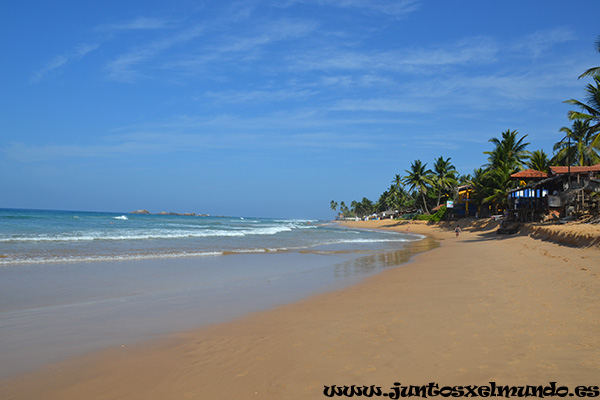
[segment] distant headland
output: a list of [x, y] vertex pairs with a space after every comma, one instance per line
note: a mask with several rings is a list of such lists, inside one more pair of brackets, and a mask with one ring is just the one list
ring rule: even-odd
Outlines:
[[[157, 213], [150, 213], [148, 210], [144, 209], [139, 209], [141, 210], [131, 211], [130, 214], [137, 214], [158, 215], [180, 216], [191, 216], [208, 217], [211, 215], [209, 214], [201, 214], [186, 212], [188, 213], [168, 212], [164, 211]], [[215, 216], [218, 217], [226, 217], [224, 216]]]

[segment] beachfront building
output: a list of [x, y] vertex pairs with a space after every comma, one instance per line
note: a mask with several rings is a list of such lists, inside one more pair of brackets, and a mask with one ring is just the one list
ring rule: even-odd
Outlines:
[[398, 211], [389, 209], [378, 214], [379, 219], [393, 219], [398, 215]]
[[529, 169], [511, 175], [511, 179], [519, 180], [519, 187], [508, 192], [509, 207], [508, 211], [510, 217], [519, 221], [534, 221], [549, 217], [554, 218], [573, 216], [580, 216], [586, 214], [598, 215], [598, 203], [600, 199], [600, 163], [593, 166], [557, 166], [551, 167], [548, 173]]
[[454, 219], [477, 216], [478, 214], [478, 207], [475, 201], [474, 196], [474, 190], [472, 185], [465, 185], [457, 187], [457, 194], [454, 201], [452, 203], [452, 207], [447, 208], [447, 213], [450, 219]]

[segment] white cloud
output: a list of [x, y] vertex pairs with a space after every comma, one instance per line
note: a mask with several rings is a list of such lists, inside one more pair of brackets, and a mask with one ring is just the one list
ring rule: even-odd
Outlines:
[[55, 73], [69, 63], [79, 61], [85, 57], [89, 53], [93, 51], [99, 47], [99, 45], [93, 44], [80, 44], [72, 51], [61, 55], [57, 55], [47, 62], [45, 66], [31, 75], [30, 79], [30, 83], [37, 83], [43, 80], [47, 76], [52, 73]]
[[402, 65], [415, 66], [419, 67], [426, 66], [460, 65], [485, 64], [495, 62], [498, 51], [497, 45], [491, 39], [483, 37], [473, 37], [463, 39], [451, 44], [435, 48], [413, 49], [408, 49], [399, 54], [397, 62]]
[[[379, 132], [384, 130], [370, 128], [391, 122], [383, 118], [334, 117], [325, 111], [308, 109], [282, 112], [274, 112], [270, 114], [246, 117], [224, 114], [212, 117], [188, 116], [184, 115], [157, 122], [122, 127], [109, 134], [98, 136], [94, 142], [39, 144], [16, 142], [9, 143], [3, 150], [7, 158], [27, 163], [39, 163], [51, 160], [127, 158], [138, 155], [152, 155], [157, 154], [199, 152], [215, 149], [251, 149], [259, 151], [269, 151], [275, 149], [289, 150], [350, 149], [372, 147], [377, 143], [390, 140]], [[369, 133], [365, 135], [365, 129], [369, 129]]]
[[416, 0], [290, 0], [278, 2], [277, 6], [284, 7], [289, 7], [299, 3], [311, 3], [323, 6], [327, 6], [339, 8], [358, 8], [363, 10], [381, 13], [397, 18], [403, 17], [417, 10], [420, 5], [420, 1]]
[[137, 30], [142, 30], [161, 29], [168, 28], [172, 27], [172, 23], [166, 20], [157, 18], [150, 18], [141, 16], [129, 21], [121, 23], [110, 24], [106, 24], [98, 26], [95, 30], [102, 31], [114, 31]]
[[431, 102], [427, 103], [424, 101], [417, 101], [414, 99], [409, 99], [399, 100], [395, 98], [374, 98], [370, 99], [350, 100], [341, 100], [330, 109], [334, 110], [345, 111], [369, 111], [382, 112], [405, 113], [418, 113], [431, 112], [433, 107], [435, 107]]
[[305, 99], [315, 95], [317, 92], [305, 89], [280, 89], [276, 90], [254, 90], [256, 91], [231, 90], [216, 92], [206, 92], [205, 96], [212, 100], [217, 100], [226, 103], [257, 103], [274, 102]]
[[492, 63], [496, 61], [498, 50], [494, 42], [486, 38], [476, 37], [461, 40], [445, 46], [416, 49], [406, 49], [390, 51], [371, 51], [341, 50], [324, 47], [319, 49], [308, 51], [303, 54], [293, 54], [289, 55], [290, 60], [297, 60], [295, 67], [301, 70], [362, 70], [397, 71], [402, 70], [411, 72], [432, 73], [427, 67], [433, 68], [445, 66], [474, 65]]
[[513, 47], [518, 51], [525, 51], [529, 53], [534, 57], [537, 57], [546, 52], [555, 45], [575, 40], [576, 38], [574, 32], [567, 28], [560, 27], [558, 28], [550, 29], [538, 31], [526, 36], [517, 44]]
[[[197, 73], [198, 69], [205, 65], [209, 65], [215, 61], [226, 62], [230, 56], [238, 61], [242, 53], [245, 59], [256, 58], [255, 52], [274, 42], [285, 41], [301, 37], [315, 30], [315, 24], [309, 21], [299, 21], [284, 19], [262, 25], [243, 35], [233, 37], [229, 36], [215, 36], [209, 44], [201, 43], [194, 47], [199, 55], [188, 52], [173, 55], [166, 61], [159, 61], [159, 65], [155, 65], [156, 69], [186, 73]], [[142, 68], [142, 64], [155, 58], [165, 51], [197, 38], [210, 28], [195, 26], [177, 34], [139, 46], [121, 55], [106, 65], [106, 69], [110, 79], [126, 82], [133, 82], [146, 73]]]
[[108, 63], [106, 67], [109, 77], [114, 80], [126, 82], [132, 82], [144, 74], [137, 68], [141, 63], [154, 58], [161, 53], [173, 47], [189, 41], [201, 35], [204, 30], [202, 27], [196, 26], [179, 33], [138, 47], [126, 53], [119, 56], [114, 60]]
[[379, 12], [397, 17], [404, 16], [419, 9], [419, 2], [415, 0], [339, 0], [341, 1], [333, 0], [323, 0], [322, 2], [330, 5], [334, 5], [340, 7], [350, 7], [368, 9], [374, 10]]

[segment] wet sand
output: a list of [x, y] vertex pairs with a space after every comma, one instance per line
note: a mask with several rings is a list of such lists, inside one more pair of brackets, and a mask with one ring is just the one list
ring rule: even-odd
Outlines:
[[[322, 399], [324, 386], [376, 385], [388, 388], [398, 381], [405, 385], [425, 385], [433, 381], [443, 385], [481, 385], [493, 381], [505, 385], [546, 385], [550, 380], [569, 387], [600, 384], [600, 253], [598, 246], [570, 247], [526, 236], [502, 236], [495, 233], [493, 224], [480, 223], [462, 226], [464, 232], [456, 239], [451, 226], [432, 226], [416, 223], [410, 225], [409, 232], [429, 234], [441, 241], [440, 247], [417, 256], [411, 263], [379, 273], [354, 286], [250, 315], [232, 322], [215, 325], [132, 346], [119, 347], [62, 362], [32, 373], [1, 382], [0, 399], [212, 399], [227, 398], [250, 399]], [[406, 230], [409, 225], [392, 221], [354, 222], [355, 227]]]

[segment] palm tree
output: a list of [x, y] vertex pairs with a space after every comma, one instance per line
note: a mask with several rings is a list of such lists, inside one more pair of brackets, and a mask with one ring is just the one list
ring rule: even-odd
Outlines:
[[456, 178], [457, 172], [453, 164], [450, 163], [450, 158], [445, 159], [441, 156], [435, 160], [433, 171], [434, 174], [433, 179], [434, 186], [437, 190], [437, 201], [436, 206], [439, 206], [441, 198], [443, 192], [451, 191], [458, 183]]
[[[582, 77], [593, 76], [599, 74], [600, 74], [600, 67], [594, 67], [587, 70], [581, 75], [580, 74], [579, 79], [584, 78]], [[599, 53], [600, 53], [600, 37], [599, 35], [595, 43], [596, 48]]]
[[482, 168], [478, 168], [473, 171], [473, 176], [469, 182], [474, 190], [473, 197], [478, 207], [479, 215], [481, 215], [481, 207], [483, 203], [486, 198], [492, 195], [492, 189], [489, 183], [489, 170]]
[[495, 208], [494, 212], [498, 212], [498, 205], [505, 206], [508, 202], [508, 190], [514, 187], [517, 181], [511, 181], [510, 176], [518, 170], [511, 167], [510, 163], [500, 163], [502, 164], [487, 173], [487, 182], [492, 191], [490, 195], [483, 200], [487, 202], [493, 203]]
[[488, 158], [490, 170], [496, 168], [503, 164], [508, 164], [510, 169], [517, 168], [521, 168], [525, 159], [527, 158], [528, 153], [525, 149], [528, 144], [523, 142], [527, 135], [525, 135], [519, 139], [517, 139], [518, 132], [516, 131], [506, 130], [508, 131], [502, 132], [502, 139], [493, 138], [488, 141], [494, 143], [496, 147], [493, 151], [483, 152], [489, 156]]
[[551, 161], [548, 156], [544, 151], [540, 149], [541, 150], [536, 150], [532, 152], [529, 152], [529, 160], [525, 163], [528, 168], [544, 172], [548, 172], [551, 164]]
[[330, 208], [334, 211], [336, 211], [337, 207], [338, 207], [338, 203], [333, 200], [332, 200], [330, 204]]
[[423, 164], [420, 160], [415, 160], [411, 165], [411, 170], [404, 170], [408, 174], [403, 178], [403, 182], [409, 186], [411, 191], [412, 190], [416, 189], [422, 198], [424, 208], [426, 213], [429, 214], [426, 200], [425, 195], [430, 187], [433, 185], [432, 178], [432, 171], [425, 168], [427, 164]]
[[402, 181], [402, 177], [400, 174], [396, 174], [394, 179], [391, 184], [397, 188], [401, 188], [403, 185]]
[[387, 193], [387, 198], [386, 196], [385, 201], [386, 209], [398, 209], [398, 192], [396, 186], [392, 183], [389, 188], [385, 193]]
[[402, 179], [400, 175], [396, 174], [394, 179], [391, 184], [390, 189], [390, 193], [393, 200], [393, 208], [400, 209], [402, 205], [404, 195], [405, 195], [401, 179]]
[[344, 201], [341, 201], [340, 204], [340, 211], [344, 216], [348, 216], [348, 215], [350, 211], [348, 207], [346, 205]]
[[594, 133], [589, 121], [575, 120], [571, 128], [567, 127], [563, 127], [559, 130], [567, 135], [553, 146], [556, 153], [554, 159], [560, 164], [565, 165], [569, 164], [583, 166], [596, 164], [600, 162], [600, 156], [597, 150], [598, 134]]
[[375, 205], [375, 211], [378, 212], [382, 212], [388, 210], [393, 201], [392, 195], [391, 195], [389, 190], [385, 190], [380, 196], [378, 200]]
[[459, 186], [470, 184], [473, 178], [471, 174], [459, 174], [457, 178], [456, 177]]
[[600, 145], [600, 74], [596, 74], [593, 78], [593, 83], [591, 83], [586, 86], [587, 98], [587, 104], [574, 99], [563, 101], [566, 103], [574, 105], [578, 107], [582, 110], [581, 112], [571, 111], [568, 112], [568, 118], [571, 120], [577, 120], [590, 121], [592, 132], [597, 134], [596, 135], [593, 140], [593, 147], [596, 147]]
[[363, 198], [361, 202], [354, 201], [353, 200], [351, 204], [352, 210], [356, 216], [361, 217], [361, 218], [372, 213], [374, 210], [374, 205], [372, 201], [364, 197]]

